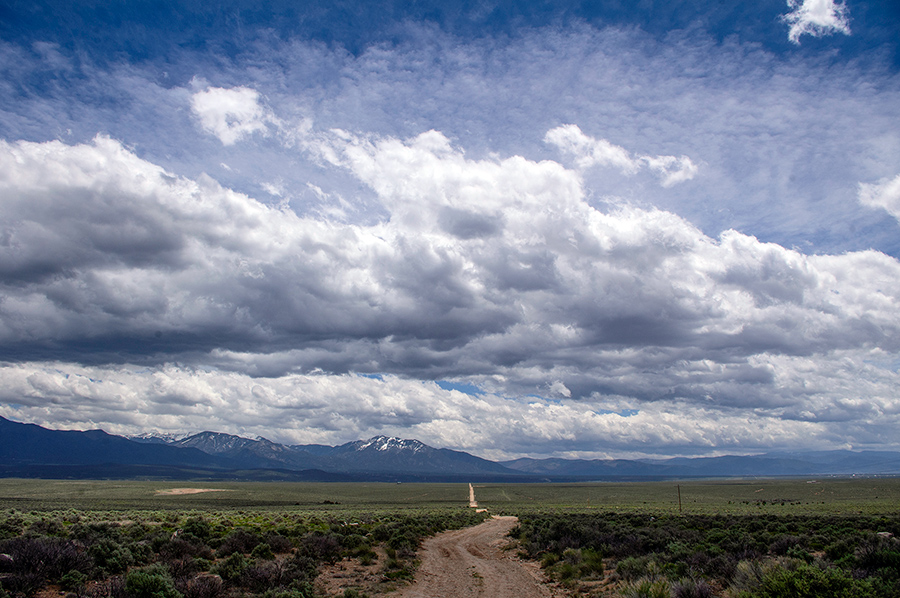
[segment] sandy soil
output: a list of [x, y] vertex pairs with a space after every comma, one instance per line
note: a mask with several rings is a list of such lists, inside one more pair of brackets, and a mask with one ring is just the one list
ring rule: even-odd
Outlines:
[[173, 488], [175, 489], [157, 490], [156, 495], [182, 495], [195, 494], [209, 492], [219, 492], [226, 491], [226, 489], [214, 489], [192, 488]]
[[560, 588], [547, 584], [538, 565], [519, 560], [511, 550], [503, 550], [510, 543], [507, 534], [517, 523], [516, 517], [495, 517], [477, 526], [441, 533], [425, 541], [419, 553], [421, 564], [413, 584], [390, 596], [398, 598], [463, 598], [474, 597], [497, 598], [557, 598], [565, 595]]
[[404, 582], [388, 581], [383, 574], [383, 570], [387, 557], [383, 547], [375, 547], [376, 557], [370, 565], [362, 565], [358, 559], [346, 558], [333, 565], [323, 568], [315, 581], [316, 590], [323, 596], [342, 596], [346, 589], [353, 589], [363, 594], [367, 594], [371, 596], [384, 596]]

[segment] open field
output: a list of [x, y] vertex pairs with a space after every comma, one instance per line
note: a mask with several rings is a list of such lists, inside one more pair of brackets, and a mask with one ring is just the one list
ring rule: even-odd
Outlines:
[[[469, 506], [469, 484], [301, 483], [26, 480], [0, 479], [0, 570], [0, 598], [46, 598], [61, 590], [82, 598], [314, 598], [390, 595], [414, 577], [422, 539], [440, 532], [475, 525], [491, 515], [510, 515], [519, 518], [507, 541], [557, 583], [553, 592], [600, 598], [655, 596], [742, 598], [820, 597], [900, 598], [900, 478], [826, 478], [815, 480], [697, 480], [674, 482], [554, 484], [474, 484], [480, 514]], [[147, 594], [136, 587], [164, 588]]]
[[[128, 481], [112, 481], [0, 479], [0, 508], [14, 508], [22, 510], [86, 509], [95, 510], [136, 509], [159, 510], [184, 510], [273, 509], [293, 511], [328, 511], [361, 508], [376, 510], [397, 510], [467, 505], [469, 487], [464, 484], [309, 483], [253, 482], [204, 482], [193, 485], [184, 482]], [[191, 493], [192, 488], [212, 491]]]
[[[900, 508], [900, 478], [824, 478], [813, 480], [741, 480], [560, 484], [475, 484], [478, 505], [497, 513], [514, 514], [524, 510], [605, 511], [679, 513], [678, 492], [680, 488], [682, 512], [697, 514], [872, 514], [897, 512]], [[206, 482], [192, 486], [183, 482], [131, 481], [91, 481], [0, 479], [0, 509], [37, 510], [77, 509], [90, 510], [208, 510], [253, 509], [300, 511], [315, 511], [437, 509], [468, 505], [468, 484], [305, 483], [251, 482]]]
[[749, 514], [762, 513], [799, 515], [804, 514], [874, 514], [900, 511], [900, 478], [825, 478], [813, 480], [732, 480], [577, 484], [475, 485], [475, 491], [479, 504], [495, 511], [514, 513], [531, 507], [537, 510], [556, 509], [567, 511], [593, 510], [627, 512], [679, 513], [679, 490], [682, 512], [686, 514]]

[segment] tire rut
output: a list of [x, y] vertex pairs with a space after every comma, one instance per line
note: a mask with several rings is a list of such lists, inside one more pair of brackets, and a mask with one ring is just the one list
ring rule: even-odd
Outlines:
[[496, 517], [473, 527], [441, 533], [425, 541], [419, 553], [421, 564], [413, 584], [393, 594], [397, 598], [555, 598], [561, 596], [541, 581], [541, 574], [538, 568], [524, 563], [502, 549], [507, 542], [507, 534], [519, 521], [514, 517]]

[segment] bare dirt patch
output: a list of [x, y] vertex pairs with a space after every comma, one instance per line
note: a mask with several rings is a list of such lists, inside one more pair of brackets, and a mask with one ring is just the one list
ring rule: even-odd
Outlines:
[[377, 556], [372, 562], [366, 565], [354, 558], [345, 558], [338, 562], [322, 569], [314, 584], [319, 594], [326, 596], [342, 596], [345, 590], [351, 589], [372, 596], [382, 596], [397, 588], [399, 582], [389, 580], [383, 575], [384, 563], [388, 560], [384, 550], [381, 546], [374, 549]]
[[194, 488], [174, 488], [172, 489], [156, 490], [155, 495], [186, 495], [210, 492], [222, 492], [229, 491], [226, 489], [216, 489]]
[[514, 517], [495, 517], [477, 526], [442, 533], [426, 540], [418, 554], [421, 564], [413, 584], [391, 595], [396, 598], [466, 598], [473, 597], [496, 598], [560, 598], [567, 595], [562, 588], [548, 582], [537, 565], [520, 560], [511, 549], [508, 533], [519, 521]]

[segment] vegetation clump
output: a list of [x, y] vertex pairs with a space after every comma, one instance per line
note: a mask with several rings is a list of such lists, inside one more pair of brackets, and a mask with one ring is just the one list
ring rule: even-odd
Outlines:
[[900, 539], [900, 517], [854, 515], [834, 516], [812, 515], [731, 516], [646, 514], [642, 513], [537, 513], [523, 515], [514, 533], [528, 556], [538, 560], [550, 577], [569, 585], [585, 584], [607, 570], [617, 585], [619, 595], [627, 597], [706, 598], [716, 596], [735, 598], [811, 598], [815, 597], [900, 598]]
[[[29, 598], [41, 592], [64, 592], [82, 598], [326, 598], [327, 586], [333, 596], [374, 596], [414, 578], [417, 550], [423, 538], [439, 532], [472, 525], [490, 517], [454, 502], [421, 504], [407, 497], [437, 495], [433, 488], [348, 485], [337, 492], [333, 486], [259, 486], [261, 500], [236, 499], [224, 491], [213, 497], [228, 506], [212, 509], [202, 496], [154, 501], [146, 498], [78, 502], [62, 494], [62, 483], [5, 481], [6, 497], [12, 484], [39, 489], [31, 500], [0, 498], [0, 598]], [[900, 598], [900, 520], [894, 498], [887, 509], [879, 501], [900, 495], [895, 481], [864, 482], [875, 503], [857, 499], [859, 485], [777, 482], [775, 496], [788, 498], [746, 503], [724, 492], [735, 492], [729, 485], [711, 489], [723, 496], [717, 508], [665, 509], [645, 485], [616, 486], [618, 508], [598, 508], [592, 503], [574, 507], [546, 502], [563, 494], [557, 485], [526, 485], [485, 487], [479, 499], [494, 511], [519, 516], [519, 525], [511, 532], [522, 555], [541, 563], [547, 575], [576, 595], [595, 598], [651, 597], [680, 598], [790, 598], [819, 597]], [[323, 571], [350, 558], [379, 579], [377, 588], [328, 586]], [[596, 500], [601, 491], [612, 494], [608, 486], [575, 486], [564, 489]], [[813, 504], [792, 497], [803, 494], [820, 498], [833, 488], [835, 498]], [[388, 500], [395, 493], [405, 493], [403, 501], [371, 500], [372, 495]], [[309, 497], [298, 506], [297, 492]], [[134, 483], [136, 488], [154, 487], [149, 483]], [[747, 493], [760, 491], [756, 481]]]
[[[413, 579], [415, 552], [423, 538], [439, 531], [475, 524], [487, 517], [460, 506], [452, 509], [406, 509], [402, 512], [349, 510], [332, 506], [330, 510], [270, 510], [255, 508], [213, 511], [131, 509], [106, 511], [71, 509], [22, 513], [16, 510], [0, 511], [0, 598], [30, 598], [51, 584], [77, 598], [318, 598], [314, 581], [324, 567], [349, 557], [369, 566], [378, 559], [376, 548], [388, 555], [381, 567], [382, 578], [389, 582]], [[349, 589], [346, 596], [364, 596], [357, 589]]]

